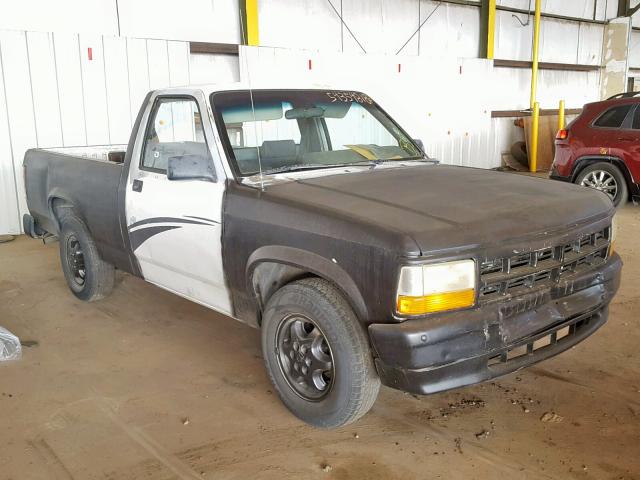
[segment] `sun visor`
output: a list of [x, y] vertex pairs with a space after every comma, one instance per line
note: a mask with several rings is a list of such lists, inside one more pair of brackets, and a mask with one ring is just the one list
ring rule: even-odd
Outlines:
[[255, 104], [255, 111], [248, 105], [235, 106], [222, 110], [222, 116], [225, 124], [231, 124], [258, 121], [276, 120], [283, 118], [283, 112], [282, 103], [278, 102], [276, 103], [263, 103]]

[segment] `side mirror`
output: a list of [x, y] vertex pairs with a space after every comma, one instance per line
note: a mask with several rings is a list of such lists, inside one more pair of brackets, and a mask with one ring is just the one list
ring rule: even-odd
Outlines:
[[203, 180], [212, 182], [216, 182], [216, 175], [209, 157], [195, 154], [186, 154], [188, 155], [173, 156], [168, 158], [167, 173], [168, 180]]
[[424, 154], [425, 152], [424, 145], [422, 140], [418, 139], [413, 139], [413, 141], [420, 149]]

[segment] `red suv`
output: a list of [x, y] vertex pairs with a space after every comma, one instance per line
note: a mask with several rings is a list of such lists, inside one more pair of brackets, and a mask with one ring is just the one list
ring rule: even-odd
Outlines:
[[599, 190], [607, 194], [616, 206], [627, 201], [631, 197], [640, 197], [640, 119], [640, 98], [633, 98], [637, 93], [631, 92], [617, 95], [606, 100], [585, 105], [582, 113], [563, 130], [558, 131], [555, 143], [556, 147], [555, 156], [550, 175], [553, 179], [571, 182]]

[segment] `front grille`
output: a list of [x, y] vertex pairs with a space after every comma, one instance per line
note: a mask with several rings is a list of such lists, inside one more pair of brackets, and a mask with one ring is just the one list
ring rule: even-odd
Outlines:
[[479, 300], [483, 303], [502, 298], [506, 295], [518, 295], [529, 293], [533, 288], [551, 286], [567, 276], [587, 270], [604, 262], [607, 256], [610, 240], [611, 227], [589, 234], [581, 235], [571, 242], [525, 253], [519, 253], [512, 256], [494, 259], [483, 262], [480, 267], [480, 279]]

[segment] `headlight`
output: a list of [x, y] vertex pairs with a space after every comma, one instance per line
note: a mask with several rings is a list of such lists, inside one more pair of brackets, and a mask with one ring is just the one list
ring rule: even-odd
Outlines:
[[401, 268], [397, 294], [397, 313], [404, 315], [418, 315], [464, 308], [473, 306], [475, 302], [476, 272], [475, 262], [471, 260], [456, 261], [426, 265], [406, 266]]
[[618, 224], [617, 217], [618, 216], [614, 215], [611, 226], [610, 238], [609, 257], [614, 253], [614, 244], [616, 240], [618, 229]]

